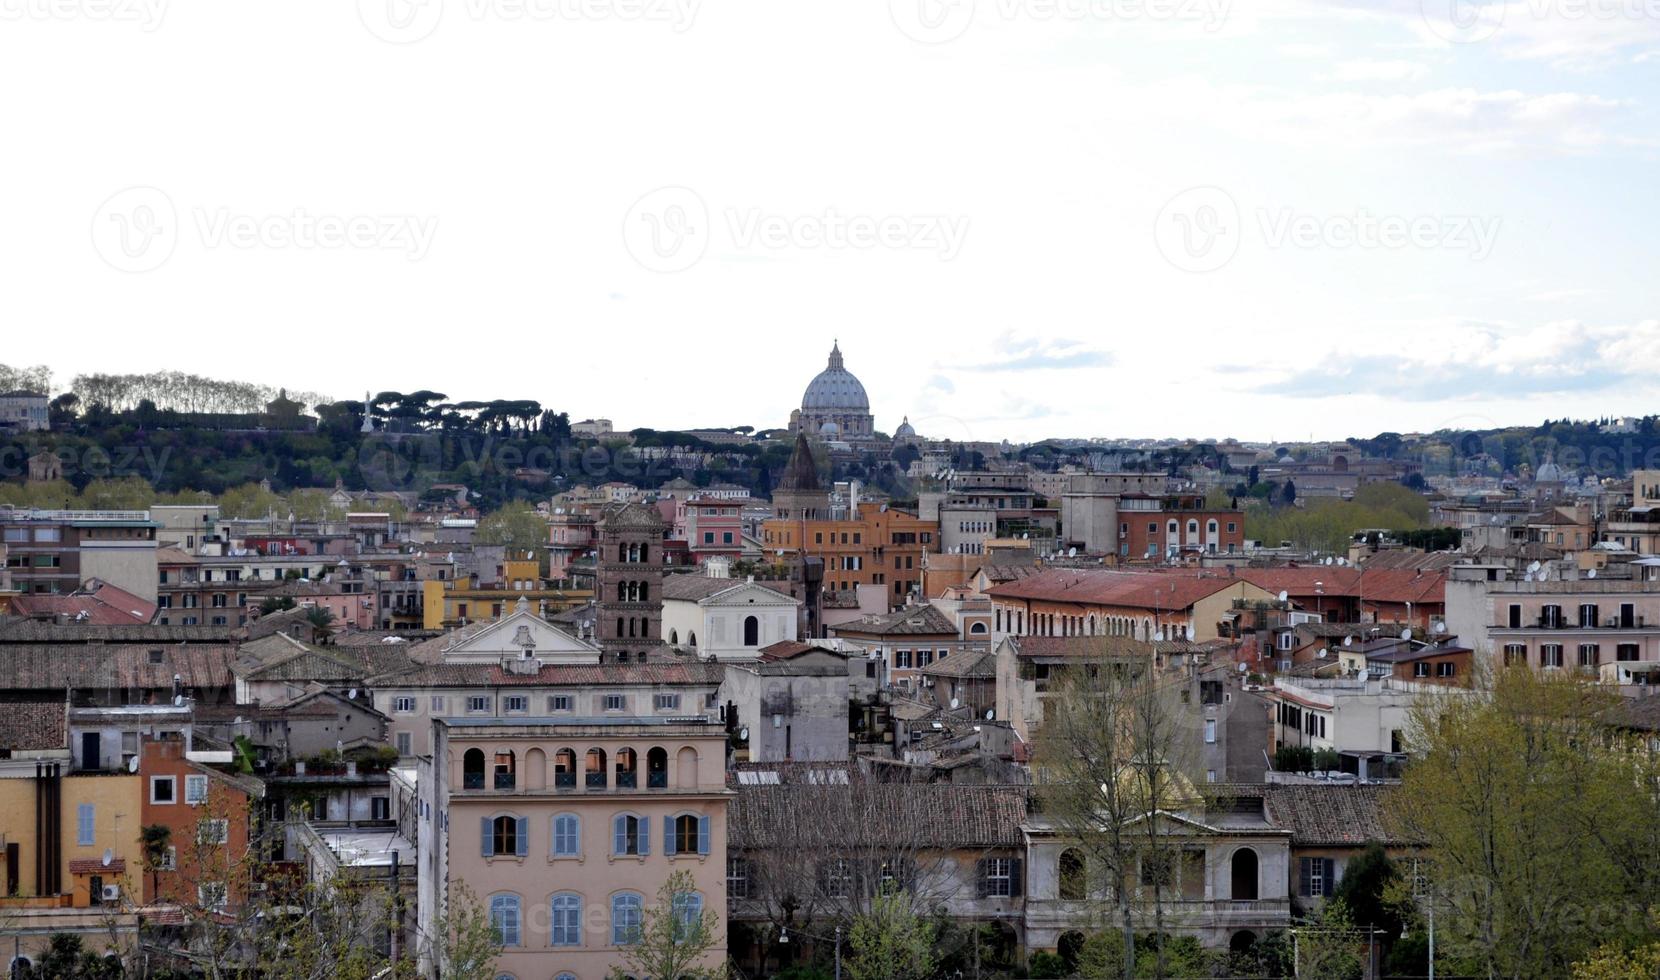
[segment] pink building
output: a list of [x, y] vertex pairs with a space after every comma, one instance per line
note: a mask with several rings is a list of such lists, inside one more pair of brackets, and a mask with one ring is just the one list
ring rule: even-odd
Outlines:
[[710, 557], [725, 557], [736, 560], [740, 555], [743, 547], [743, 524], [741, 514], [743, 504], [741, 500], [700, 496], [677, 503], [674, 525], [677, 531], [682, 527], [693, 562], [697, 564]]
[[619, 698], [616, 715], [558, 721], [544, 716], [518, 719], [447, 717], [433, 720], [434, 753], [418, 777], [422, 813], [419, 878], [421, 934], [429, 934], [443, 912], [452, 886], [463, 882], [491, 916], [504, 945], [495, 967], [497, 974], [519, 978], [599, 978], [626, 969], [622, 954], [670, 873], [686, 870], [695, 888], [674, 898], [686, 915], [716, 914], [720, 940], [706, 963], [711, 967], [725, 961], [727, 803], [724, 767], [725, 733], [718, 724], [633, 716]]

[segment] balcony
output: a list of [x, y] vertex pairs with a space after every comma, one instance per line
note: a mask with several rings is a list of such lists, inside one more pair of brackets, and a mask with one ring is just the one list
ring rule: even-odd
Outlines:
[[575, 772], [556, 772], [554, 776], [554, 787], [557, 789], [571, 789], [575, 788], [577, 782]]
[[498, 772], [494, 776], [494, 788], [497, 790], [513, 790], [516, 785], [516, 781], [515, 774], [510, 772], [506, 773]]
[[647, 775], [647, 789], [663, 789], [668, 787], [668, 774], [666, 769], [649, 771]]
[[465, 773], [463, 781], [463, 789], [468, 790], [483, 790], [485, 783], [484, 775], [481, 773]]

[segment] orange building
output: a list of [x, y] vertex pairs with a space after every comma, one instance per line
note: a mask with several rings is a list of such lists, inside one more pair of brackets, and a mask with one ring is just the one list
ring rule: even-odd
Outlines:
[[923, 554], [938, 551], [939, 529], [937, 521], [923, 520], [912, 514], [886, 507], [853, 505], [851, 516], [834, 514], [818, 473], [817, 462], [805, 435], [798, 434], [792, 456], [772, 495], [773, 518], [762, 524], [763, 545], [769, 555], [780, 558], [817, 557], [824, 562], [823, 589], [827, 592], [849, 591], [862, 584], [883, 587], [891, 608], [903, 605], [907, 594], [922, 594]]
[[139, 801], [142, 827], [167, 827], [165, 851], [145, 875], [141, 891], [148, 903], [157, 901], [209, 907], [238, 905], [245, 900], [251, 867], [247, 861], [252, 817], [251, 799], [261, 794], [260, 783], [250, 777], [239, 777], [188, 760], [183, 738], [160, 738], [143, 741], [138, 771], [141, 781]]

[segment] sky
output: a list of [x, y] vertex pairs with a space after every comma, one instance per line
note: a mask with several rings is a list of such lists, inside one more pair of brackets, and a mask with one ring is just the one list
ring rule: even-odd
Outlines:
[[1660, 376], [1660, 0], [289, 0], [0, 0], [0, 119], [7, 149], [0, 188], [0, 362], [51, 365], [62, 388], [75, 373], [179, 370], [357, 398], [364, 391], [433, 389], [457, 399], [522, 398], [621, 427], [782, 426], [836, 340], [886, 432], [907, 415], [923, 436], [976, 439], [1201, 437], [1288, 441], [1652, 412]]

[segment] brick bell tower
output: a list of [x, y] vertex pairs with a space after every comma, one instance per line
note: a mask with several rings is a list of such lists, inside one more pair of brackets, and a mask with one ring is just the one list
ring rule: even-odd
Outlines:
[[608, 506], [596, 522], [597, 549], [595, 638], [605, 663], [635, 663], [645, 661], [648, 652], [662, 645], [663, 540], [666, 527], [653, 508], [632, 503]]

